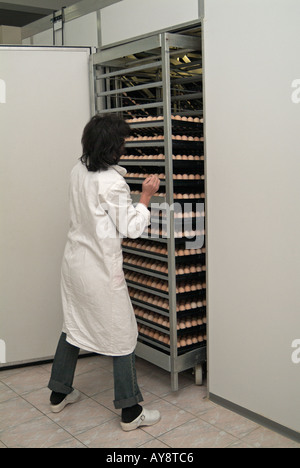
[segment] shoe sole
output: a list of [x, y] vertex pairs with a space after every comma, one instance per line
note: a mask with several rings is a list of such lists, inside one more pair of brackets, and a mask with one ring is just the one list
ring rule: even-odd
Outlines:
[[159, 418], [159, 419], [151, 423], [146, 423], [142, 422], [141, 424], [126, 423], [122, 423], [121, 421], [121, 426], [123, 430], [123, 431], [128, 432], [138, 429], [140, 427], [153, 426], [161, 421], [161, 414]]

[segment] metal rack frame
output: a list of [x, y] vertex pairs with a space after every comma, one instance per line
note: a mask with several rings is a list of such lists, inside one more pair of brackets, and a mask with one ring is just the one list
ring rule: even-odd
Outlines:
[[[127, 148], [137, 148], [142, 149], [151, 147], [164, 148], [165, 159], [154, 164], [165, 168], [166, 179], [164, 184], [165, 192], [165, 197], [155, 196], [151, 202], [166, 203], [172, 207], [174, 203], [173, 164], [172, 114], [171, 77], [171, 57], [185, 54], [201, 49], [200, 39], [191, 35], [164, 32], [145, 38], [107, 48], [101, 49], [92, 56], [92, 62], [94, 81], [94, 87], [93, 91], [95, 106], [95, 113], [104, 114], [113, 112], [121, 114], [142, 111], [156, 111], [164, 119], [149, 123], [145, 122], [132, 125], [132, 129], [141, 129], [154, 128], [162, 130], [164, 135], [164, 141], [127, 143]], [[128, 282], [128, 285], [157, 296], [168, 299], [169, 305], [169, 310], [160, 310], [150, 304], [142, 304], [138, 301], [132, 300], [133, 305], [137, 305], [169, 317], [170, 329], [169, 327], [170, 344], [169, 348], [162, 344], [154, 346], [152, 340], [145, 337], [137, 344], [136, 355], [170, 372], [171, 376], [171, 386], [173, 391], [178, 390], [178, 373], [194, 367], [196, 384], [202, 385], [202, 366], [206, 359], [206, 346], [200, 346], [182, 353], [178, 353], [177, 338], [177, 319], [176, 270], [176, 240], [174, 234], [175, 222], [173, 209], [169, 217], [171, 235], [167, 239], [161, 238], [150, 239], [167, 246], [167, 256], [163, 257], [149, 253], [144, 253], [148, 258], [157, 259], [168, 264], [168, 276], [152, 273], [151, 276], [168, 281], [168, 292], [153, 291], [146, 287]], [[157, 90], [157, 98], [155, 102], [122, 106], [122, 99], [123, 93], [150, 89]], [[157, 70], [161, 72], [155, 81], [128, 87], [120, 86], [119, 78], [125, 75], [142, 73]], [[142, 54], [146, 56], [137, 60], [133, 63], [130, 59], [134, 54]], [[137, 164], [147, 167], [152, 166], [153, 162], [142, 161]], [[166, 330], [158, 325], [151, 324], [151, 328], [166, 332]], [[188, 98], [199, 98], [202, 93], [184, 96]], [[129, 271], [145, 272], [131, 265]], [[137, 165], [134, 161], [125, 163], [130, 166]], [[133, 254], [132, 250], [125, 247], [124, 251]], [[113, 88], [111, 90], [111, 80], [115, 80]], [[133, 194], [133, 201], [138, 201], [137, 197]]]

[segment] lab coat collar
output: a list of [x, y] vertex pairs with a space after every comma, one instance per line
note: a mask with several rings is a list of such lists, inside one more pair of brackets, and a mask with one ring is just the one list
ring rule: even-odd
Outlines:
[[111, 167], [124, 177], [127, 173], [127, 170], [124, 168], [118, 165], [114, 165]]

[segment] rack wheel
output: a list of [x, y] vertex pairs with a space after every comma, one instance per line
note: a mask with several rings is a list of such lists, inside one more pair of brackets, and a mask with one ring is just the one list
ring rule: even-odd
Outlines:
[[195, 384], [201, 386], [203, 383], [203, 368], [202, 364], [197, 364], [194, 369], [195, 377]]

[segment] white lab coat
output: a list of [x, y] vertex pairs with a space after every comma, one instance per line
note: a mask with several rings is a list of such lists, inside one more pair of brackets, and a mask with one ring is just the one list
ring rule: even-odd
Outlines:
[[130, 355], [136, 347], [138, 333], [136, 321], [123, 272], [122, 237], [139, 238], [150, 222], [150, 213], [144, 204], [133, 205], [129, 188], [124, 178], [127, 169], [112, 165], [107, 171], [88, 172], [85, 166], [79, 161], [72, 171], [70, 181], [70, 207], [71, 223], [63, 260], [61, 284], [64, 319], [63, 331], [67, 334], [67, 341], [71, 344], [87, 351], [113, 356]]

